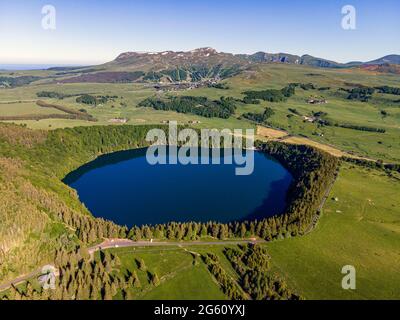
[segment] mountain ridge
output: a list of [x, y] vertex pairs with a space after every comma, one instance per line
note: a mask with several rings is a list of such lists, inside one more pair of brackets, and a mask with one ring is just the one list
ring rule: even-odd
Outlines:
[[[119, 54], [115, 59], [102, 65], [61, 73], [61, 75], [81, 74], [80, 75], [65, 79], [57, 80], [57, 82], [64, 83], [91, 82], [105, 83], [138, 82], [169, 83], [207, 83], [211, 86], [220, 80], [237, 75], [253, 66], [266, 63], [279, 63], [309, 66], [321, 68], [354, 68], [375, 65], [386, 65], [392, 63], [400, 66], [400, 55], [390, 55], [368, 62], [357, 62], [341, 63], [326, 59], [312, 56], [307, 54], [300, 56], [287, 53], [269, 53], [260, 51], [253, 54], [235, 54], [217, 51], [209, 46], [188, 51], [135, 52], [130, 51]], [[377, 72], [397, 72], [397, 68], [376, 68]]]
[[313, 56], [309, 54], [299, 55], [281, 52], [279, 53], [270, 53], [262, 51], [259, 51], [253, 54], [235, 54], [224, 52], [219, 52], [215, 49], [210, 47], [206, 47], [202, 48], [198, 48], [190, 51], [172, 51], [172, 50], [157, 52], [140, 52], [130, 51], [122, 53], [115, 58], [112, 62], [121, 62], [131, 58], [156, 57], [164, 56], [166, 58], [171, 58], [176, 59], [185, 57], [200, 58], [200, 57], [207, 58], [211, 56], [228, 56], [232, 58], [237, 58], [245, 61], [257, 63], [265, 62], [268, 63], [288, 63], [321, 67], [332, 68], [346, 67], [366, 65], [377, 64], [400, 64], [400, 55], [392, 54], [373, 60], [364, 62], [362, 61], [353, 61], [345, 63], [342, 63], [327, 59]]

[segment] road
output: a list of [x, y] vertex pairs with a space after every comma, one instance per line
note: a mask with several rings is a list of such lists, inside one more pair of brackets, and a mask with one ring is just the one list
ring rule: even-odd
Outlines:
[[338, 169], [333, 180], [328, 187], [326, 191], [322, 201], [318, 208], [317, 212], [315, 214], [311, 223], [306, 230], [305, 229], [304, 235], [309, 234], [316, 226], [320, 218], [323, 208], [331, 193], [332, 189], [334, 185], [337, 180], [339, 174], [339, 170]]
[[101, 250], [105, 250], [115, 248], [140, 247], [181, 247], [196, 246], [219, 245], [226, 245], [253, 244], [257, 244], [266, 243], [266, 240], [259, 240], [253, 239], [243, 240], [211, 241], [191, 241], [179, 242], [175, 241], [167, 242], [141, 241], [133, 241], [125, 239], [109, 239], [99, 244], [88, 248], [88, 252], [92, 258], [95, 252]]
[[[253, 244], [267, 243], [263, 240], [240, 240], [218, 241], [212, 241], [204, 242], [206, 241], [171, 242], [161, 242], [141, 241], [137, 241], [137, 242], [125, 239], [109, 239], [102, 242], [103, 243], [88, 248], [88, 252], [92, 258], [94, 253], [101, 250], [105, 250], [115, 248], [142, 247], [174, 247], [172, 246], [180, 247], [195, 246], [220, 245], [233, 245], [255, 243]], [[12, 280], [7, 282], [0, 285], [0, 292], [6, 290], [12, 286], [20, 284], [29, 280], [36, 276], [40, 276], [42, 268], [40, 268], [28, 274], [22, 275]]]
[[14, 279], [13, 280], [0, 285], [0, 292], [1, 292], [9, 288], [13, 285], [15, 285], [14, 286], [22, 283], [32, 278], [41, 274], [42, 267], [28, 274], [22, 275]]

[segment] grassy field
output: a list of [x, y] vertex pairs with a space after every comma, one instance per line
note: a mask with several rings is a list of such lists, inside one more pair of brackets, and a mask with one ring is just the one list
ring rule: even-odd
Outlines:
[[[180, 248], [121, 248], [110, 251], [117, 255], [122, 263], [119, 271], [126, 275], [129, 272], [136, 272], [140, 280], [141, 288], [131, 288], [131, 293], [133, 298], [147, 300], [167, 299], [204, 300], [211, 299], [226, 300], [225, 296], [220, 290], [218, 284], [208, 270], [206, 266], [199, 257], [196, 257], [187, 250]], [[157, 274], [160, 280], [160, 286], [155, 286], [150, 283], [147, 271]], [[143, 259], [146, 266], [146, 271], [140, 270], [137, 265], [136, 259]]]
[[[65, 94], [74, 95], [86, 93], [94, 95], [103, 95], [118, 96], [118, 98], [103, 105], [99, 105], [95, 107], [76, 103], [76, 96], [67, 98], [61, 100], [53, 99], [41, 99], [47, 102], [65, 106], [77, 110], [84, 108], [99, 121], [95, 123], [81, 120], [49, 119], [37, 121], [30, 120], [18, 121], [12, 121], [13, 123], [26, 124], [31, 128], [38, 129], [52, 129], [68, 127], [95, 125], [107, 125], [111, 124], [109, 121], [114, 118], [125, 118], [129, 120], [128, 124], [159, 124], [164, 121], [176, 121], [181, 124], [186, 124], [190, 121], [200, 121], [195, 126], [201, 128], [254, 128], [254, 125], [239, 120], [233, 117], [227, 120], [216, 118], [207, 118], [186, 114], [181, 114], [174, 112], [159, 111], [146, 108], [137, 108], [137, 106], [142, 100], [155, 94], [155, 90], [147, 86], [134, 84], [71, 84], [53, 85], [32, 85], [21, 88], [17, 88], [4, 90], [0, 90], [0, 116], [6, 116], [38, 113], [42, 114], [57, 113], [52, 109], [45, 109], [35, 106], [35, 101], [39, 99], [36, 95], [37, 92], [44, 91], [50, 91], [61, 92]], [[27, 100], [32, 102], [26, 103], [19, 103], [20, 100]]]
[[227, 300], [227, 299], [218, 287], [218, 285], [212, 277], [204, 264], [192, 267], [177, 274], [173, 279], [169, 280], [164, 284], [154, 289], [141, 297], [141, 299], [148, 300], [210, 300]]
[[[317, 88], [326, 87], [331, 89], [322, 91], [296, 89], [296, 95], [281, 103], [269, 103], [263, 102], [259, 105], [239, 105], [237, 116], [246, 112], [262, 112], [266, 106], [272, 107], [276, 113], [269, 121], [271, 126], [286, 130], [291, 134], [305, 136], [319, 142], [336, 146], [341, 150], [358, 154], [363, 156], [390, 161], [400, 161], [400, 142], [398, 138], [400, 134], [400, 109], [399, 96], [380, 94], [376, 93], [368, 103], [348, 100], [345, 92], [338, 91], [338, 89], [350, 83], [355, 85], [360, 84], [371, 86], [387, 85], [398, 87], [400, 77], [396, 75], [377, 74], [357, 70], [341, 70], [319, 69], [301, 66], [279, 65], [272, 64], [263, 66], [228, 80], [229, 90], [218, 90], [207, 88], [191, 91], [190, 95], [206, 96], [216, 98], [222, 95], [243, 98], [243, 92], [247, 90], [280, 89], [290, 83], [296, 82], [303, 83], [313, 83]], [[302, 115], [308, 116], [315, 112], [321, 111], [327, 113], [327, 119], [341, 123], [378, 127], [387, 130], [384, 134], [360, 131], [335, 127], [320, 127], [315, 124], [303, 121], [303, 117], [295, 115], [288, 118], [290, 108], [295, 109]], [[329, 103], [321, 105], [310, 105], [306, 101], [311, 95], [324, 97]], [[382, 117], [381, 110], [387, 111], [388, 116]]]
[[[272, 243], [267, 246], [275, 266], [298, 291], [309, 299], [400, 299], [400, 293], [400, 221], [400, 186], [399, 181], [389, 177], [383, 172], [352, 167], [345, 165], [331, 193], [331, 197], [337, 197], [339, 201], [330, 200], [325, 207], [323, 215], [316, 229], [310, 234], [304, 237], [286, 240]], [[346, 291], [341, 288], [342, 275], [341, 270], [344, 265], [353, 265], [357, 272], [357, 289], [353, 291]]]
[[[284, 129], [290, 134], [305, 136], [315, 141], [334, 146], [340, 150], [371, 158], [384, 160], [390, 162], [400, 162], [400, 109], [399, 96], [375, 93], [368, 103], [348, 100], [346, 92], [338, 91], [342, 87], [349, 88], [358, 84], [370, 86], [388, 85], [397, 87], [400, 80], [399, 75], [381, 74], [358, 70], [319, 69], [310, 67], [278, 64], [269, 64], [260, 66], [225, 81], [230, 89], [203, 88], [167, 93], [171, 95], [205, 96], [213, 100], [223, 96], [241, 99], [245, 90], [280, 89], [290, 83], [313, 83], [317, 88], [330, 87], [326, 91], [296, 89], [296, 95], [281, 103], [271, 103], [263, 102], [258, 105], [237, 104], [236, 114], [229, 119], [207, 118], [172, 112], [157, 111], [149, 108], [137, 108], [138, 103], [144, 99], [156, 94], [156, 90], [145, 84], [94, 84], [88, 83], [66, 84], [49, 83], [43, 80], [27, 86], [11, 89], [0, 89], [0, 115], [10, 115], [53, 112], [53, 110], [42, 110], [31, 102], [38, 99], [36, 93], [40, 91], [52, 91], [68, 94], [116, 95], [117, 99], [96, 107], [78, 104], [75, 96], [61, 100], [47, 99], [48, 102], [63, 105], [77, 110], [84, 108], [97, 119], [97, 124], [79, 120], [65, 120], [57, 119], [34, 121], [13, 121], [17, 123], [24, 123], [33, 128], [49, 129], [78, 126], [110, 124], [112, 118], [127, 118], [130, 124], [153, 124], [171, 120], [175, 120], [183, 124], [193, 120], [200, 121], [196, 126], [200, 128], [255, 128], [247, 121], [238, 119], [244, 112], [262, 112], [266, 106], [272, 107], [275, 113], [268, 123], [273, 127]], [[335, 122], [364, 126], [378, 127], [386, 130], [385, 133], [366, 132], [336, 127], [321, 127], [316, 124], [305, 122], [302, 117], [319, 111], [326, 112], [326, 118]], [[306, 101], [311, 95], [324, 97], [329, 103], [321, 105], [310, 105]], [[297, 110], [302, 116], [290, 114], [289, 108]], [[385, 111], [387, 116], [382, 116], [381, 111]], [[22, 103], [19, 101], [31, 101]]]
[[12, 116], [31, 115], [36, 114], [40, 115], [57, 114], [63, 114], [64, 112], [55, 109], [49, 108], [44, 108], [37, 105], [36, 102], [10, 102], [8, 103], [4, 103], [0, 104], [0, 114], [3, 116]]

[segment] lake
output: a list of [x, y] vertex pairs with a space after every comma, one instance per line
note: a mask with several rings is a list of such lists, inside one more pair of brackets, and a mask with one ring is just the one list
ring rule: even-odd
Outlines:
[[96, 217], [100, 217], [111, 220], [118, 224], [127, 226], [165, 223], [173, 221], [178, 222], [194, 221], [199, 222], [216, 221], [224, 223], [249, 219], [258, 219], [282, 213], [286, 206], [286, 194], [293, 179], [291, 175], [281, 164], [264, 153], [256, 151], [254, 155], [254, 172], [247, 176], [235, 176], [235, 164], [223, 164], [224, 154], [219, 155], [222, 165], [150, 165], [146, 159], [146, 149], [138, 149], [104, 155], [65, 176], [64, 183], [77, 190], [80, 199], [92, 213]]

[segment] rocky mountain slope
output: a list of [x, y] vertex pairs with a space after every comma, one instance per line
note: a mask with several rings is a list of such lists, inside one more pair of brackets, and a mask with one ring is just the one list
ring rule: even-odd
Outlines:
[[185, 52], [181, 51], [147, 52], [126, 52], [121, 54], [114, 60], [105, 64], [80, 70], [74, 70], [74, 76], [65, 74], [68, 78], [61, 80], [60, 82], [160, 82], [168, 83], [189, 82], [216, 81], [237, 75], [253, 65], [265, 63], [284, 63], [326, 68], [344, 68], [357, 67], [365, 65], [400, 64], [400, 55], [392, 55], [368, 62], [350, 62], [345, 64], [309, 55], [300, 56], [284, 53], [274, 53], [259, 52], [250, 55], [219, 52], [212, 48], [207, 47]]

